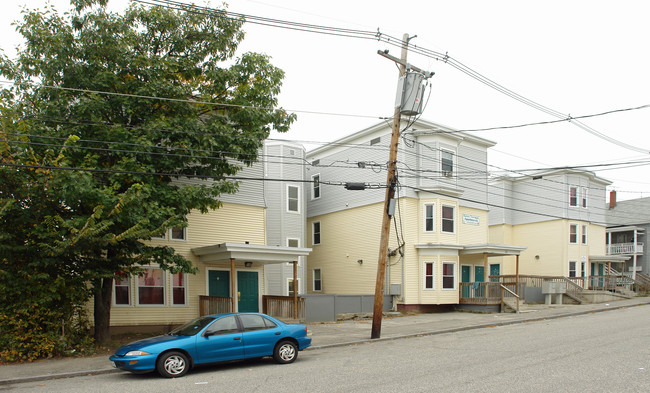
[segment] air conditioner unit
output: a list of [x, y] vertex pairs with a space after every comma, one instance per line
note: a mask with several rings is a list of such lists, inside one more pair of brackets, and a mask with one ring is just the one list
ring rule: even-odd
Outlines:
[[442, 173], [444, 177], [451, 177], [453, 176], [453, 172], [449, 171], [443, 171]]

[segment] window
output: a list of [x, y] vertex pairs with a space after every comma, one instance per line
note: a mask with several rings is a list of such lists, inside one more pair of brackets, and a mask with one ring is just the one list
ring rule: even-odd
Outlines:
[[570, 231], [569, 242], [572, 244], [577, 244], [577, 224], [570, 224]]
[[184, 228], [172, 228], [171, 230], [171, 234], [170, 236], [172, 240], [186, 240], [186, 229]]
[[321, 269], [314, 269], [313, 272], [313, 290], [317, 292], [321, 291], [322, 290], [322, 286]]
[[432, 262], [425, 262], [424, 287], [426, 289], [434, 289], [434, 281], [435, 276], [434, 271], [434, 263]]
[[130, 305], [130, 277], [125, 273], [117, 273], [114, 283], [115, 291], [114, 300], [115, 298], [115, 305]]
[[319, 221], [317, 221], [312, 223], [312, 244], [315, 245], [321, 244], [321, 226]]
[[[289, 280], [288, 278], [288, 296], [293, 297], [294, 295], [294, 281], [291, 277]], [[299, 279], [296, 279], [296, 283], [298, 288], [300, 288], [300, 284]]]
[[290, 247], [299, 247], [299, 239], [292, 238], [288, 238], [287, 241], [287, 246]]
[[145, 268], [143, 273], [138, 278], [138, 304], [143, 305], [164, 305], [164, 271], [158, 268]]
[[287, 211], [290, 212], [299, 212], [299, 188], [296, 186], [288, 186], [287, 189]]
[[312, 176], [312, 199], [316, 199], [320, 198], [321, 194], [320, 193], [320, 174], [316, 174]]
[[581, 243], [584, 245], [588, 244], [587, 243], [587, 225], [582, 225], [581, 239]]
[[578, 206], [578, 188], [576, 187], [570, 187], [569, 204], [571, 206]]
[[587, 208], [587, 197], [588, 189], [585, 187], [584, 186], [581, 190], [581, 205], [583, 208]]
[[586, 277], [586, 263], [585, 261], [581, 261], [580, 268], [581, 266], [580, 275], [581, 273], [581, 277]]
[[435, 205], [433, 204], [426, 204], [425, 206], [425, 210], [424, 214], [425, 214], [424, 220], [425, 224], [424, 227], [425, 232], [434, 232], [435, 230]]
[[372, 138], [374, 139], [370, 140], [370, 144], [371, 146], [376, 144], [380, 143], [381, 140], [380, 137], [376, 137], [378, 138]]
[[172, 275], [172, 305], [186, 305], [186, 282], [187, 278], [185, 274], [181, 272]]
[[217, 320], [209, 326], [206, 330], [204, 334], [205, 336], [212, 335], [222, 335], [226, 334], [239, 333], [239, 328], [236, 321], [235, 316], [227, 316]]
[[454, 212], [455, 208], [452, 206], [442, 206], [442, 232], [450, 233], [454, 233], [455, 229], [454, 226]]
[[262, 330], [276, 328], [277, 324], [270, 320], [266, 318], [259, 315], [245, 314], [241, 314], [239, 317], [243, 327], [244, 332]]
[[444, 151], [441, 151], [441, 169], [443, 176], [451, 176], [453, 172], [454, 164], [454, 153], [447, 151], [442, 150]]
[[442, 279], [443, 281], [443, 289], [455, 289], [455, 263], [443, 263], [442, 267], [443, 267]]
[[576, 277], [576, 270], [577, 262], [573, 261], [570, 261], [569, 264], [569, 277]]

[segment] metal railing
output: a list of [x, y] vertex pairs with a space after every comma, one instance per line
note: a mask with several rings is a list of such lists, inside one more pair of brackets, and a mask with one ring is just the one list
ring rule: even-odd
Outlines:
[[[283, 296], [263, 295], [262, 299], [263, 305], [263, 313], [281, 319], [285, 319], [294, 320], [294, 300], [293, 296]], [[298, 299], [298, 320], [305, 320], [305, 299], [299, 296]]]
[[213, 296], [199, 295], [199, 312], [200, 316], [223, 313], [227, 313], [232, 312], [232, 297], [221, 297]]

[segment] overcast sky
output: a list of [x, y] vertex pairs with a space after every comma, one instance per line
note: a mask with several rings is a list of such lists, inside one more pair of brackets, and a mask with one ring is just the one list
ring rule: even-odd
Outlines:
[[[597, 0], [493, 1], [437, 1], [331, 0], [319, 2], [292, 0], [230, 0], [229, 11], [291, 21], [380, 32], [400, 39], [405, 32], [412, 36], [411, 45], [444, 53], [497, 83], [537, 103], [574, 117], [650, 105], [650, 53], [648, 49], [650, 2], [643, 0], [601, 1]], [[287, 134], [271, 137], [302, 141], [310, 148], [343, 137], [379, 122], [379, 117], [392, 117], [398, 71], [394, 63], [376, 54], [378, 50], [390, 49], [392, 55], [399, 57], [399, 49], [378, 41], [328, 36], [285, 29], [246, 24], [243, 29], [248, 33], [240, 49], [270, 54], [273, 63], [287, 72], [279, 104], [286, 109], [298, 112], [298, 120]], [[498, 144], [489, 152], [490, 171], [502, 174], [500, 167], [516, 171], [523, 169], [650, 160], [650, 155], [621, 147], [567, 123], [473, 132]], [[456, 129], [467, 130], [524, 124], [556, 119], [491, 89], [445, 63], [410, 52], [408, 60], [412, 65], [435, 72], [430, 95], [422, 118]], [[650, 107], [586, 119], [582, 122], [613, 139], [650, 151]], [[596, 175], [612, 181], [620, 200], [650, 196], [650, 166], [646, 165], [621, 169], [595, 168]], [[27, 4], [31, 8], [44, 6], [45, 0], [17, 0], [2, 2], [1, 46], [9, 56], [20, 39], [8, 23], [20, 17], [20, 4]], [[128, 0], [108, 0], [112, 9], [124, 9]], [[60, 11], [68, 9], [69, 0], [53, 0]]]

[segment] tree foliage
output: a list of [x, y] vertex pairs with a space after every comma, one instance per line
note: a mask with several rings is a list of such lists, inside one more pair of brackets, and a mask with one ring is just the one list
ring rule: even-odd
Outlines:
[[[203, 212], [220, 207], [219, 195], [237, 192], [237, 181], [228, 178], [257, 160], [258, 151], [271, 129], [285, 132], [296, 117], [276, 108], [283, 74], [266, 55], [248, 52], [234, 59], [239, 42], [243, 39], [243, 20], [226, 17], [222, 12], [194, 13], [132, 4], [122, 15], [105, 10], [105, 0], [71, 0], [73, 10], [62, 15], [52, 8], [25, 12], [17, 27], [25, 41], [15, 60], [0, 56], [0, 74], [14, 82], [0, 91], [1, 124], [0, 143], [0, 292], [4, 300], [1, 314], [11, 316], [11, 304], [19, 304], [26, 310], [60, 309], [63, 320], [70, 321], [84, 301], [94, 294], [96, 338], [103, 340], [107, 331], [112, 279], [119, 273], [137, 274], [141, 266], [153, 263], [173, 271], [195, 272], [191, 263], [168, 247], [149, 245], [146, 240], [164, 233], [169, 228], [186, 225], [186, 217], [193, 209]], [[61, 329], [61, 322], [46, 323], [53, 317], [43, 310], [44, 330]], [[9, 333], [3, 321], [1, 334], [5, 339]], [[40, 285], [43, 291], [22, 291]], [[187, 178], [200, 180], [178, 182]]]

